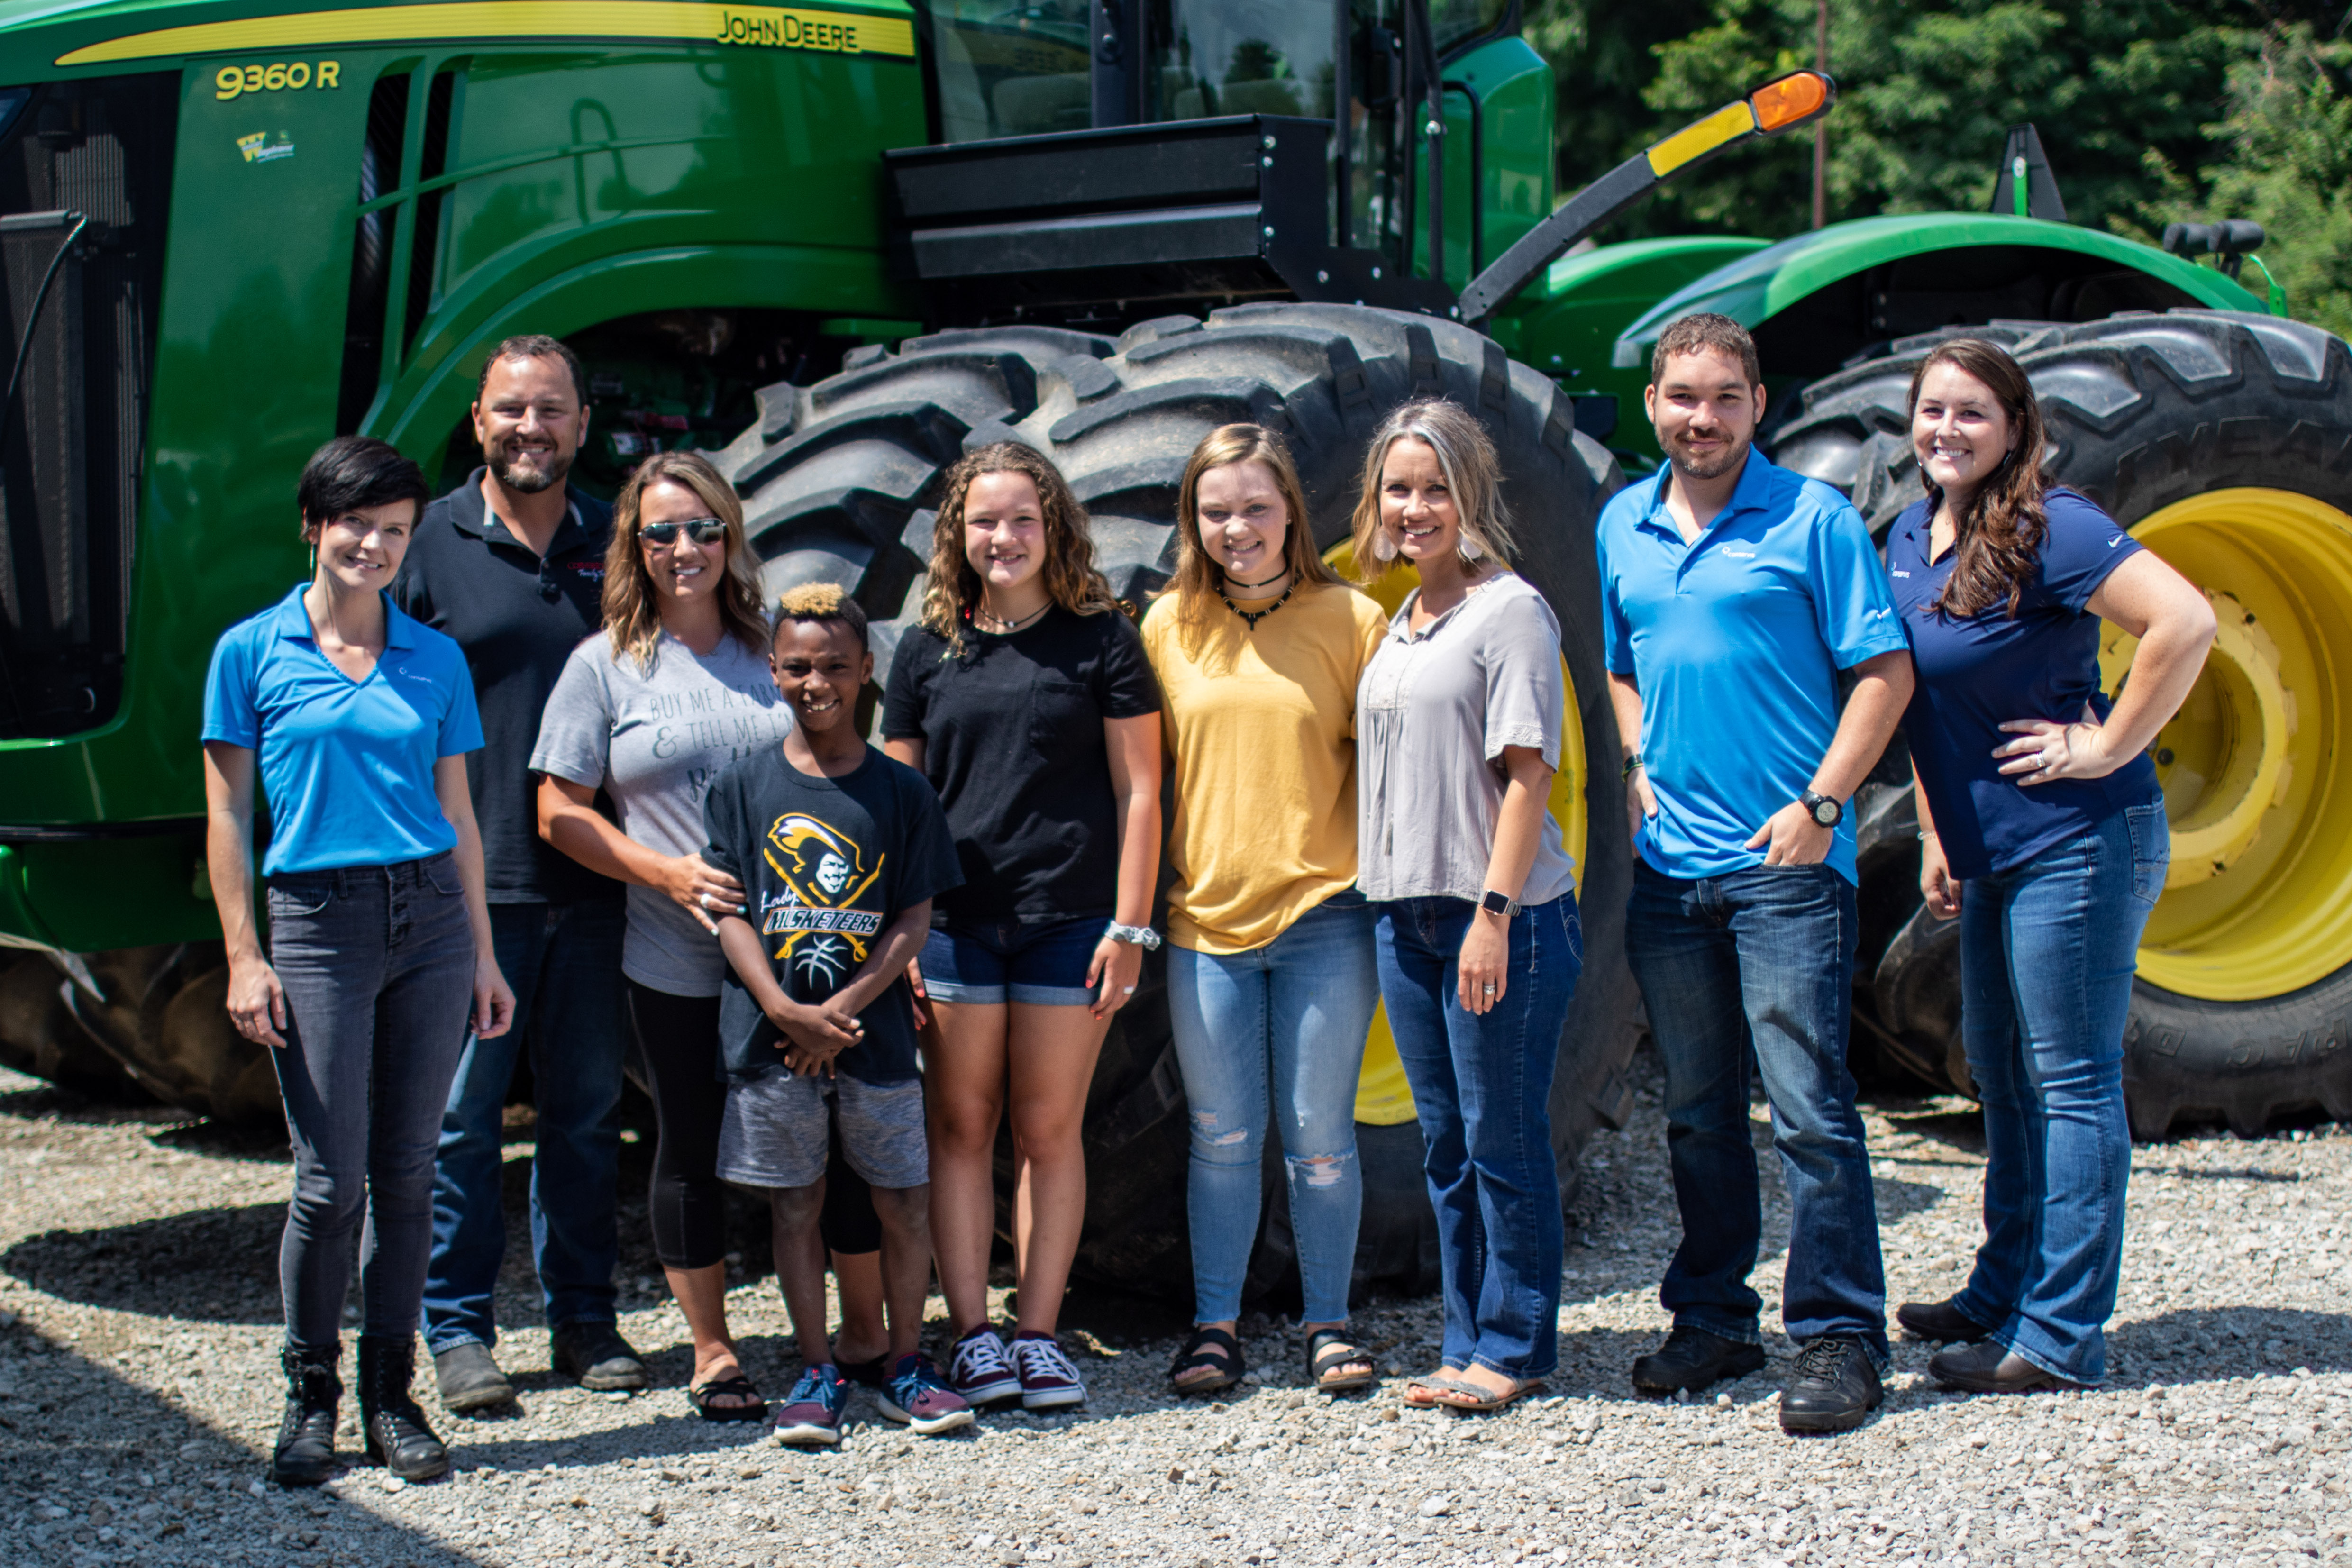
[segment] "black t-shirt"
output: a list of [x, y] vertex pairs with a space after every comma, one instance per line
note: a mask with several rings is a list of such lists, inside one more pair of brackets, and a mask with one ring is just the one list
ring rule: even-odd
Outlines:
[[[920, 775], [869, 748], [859, 768], [837, 779], [804, 774], [783, 758], [781, 746], [769, 746], [726, 767], [704, 798], [707, 863], [740, 879], [750, 895], [750, 910], [779, 986], [797, 1003], [819, 1004], [851, 980], [897, 912], [956, 886], [961, 879], [940, 802]], [[838, 1055], [837, 1069], [872, 1085], [902, 1082], [918, 1077], [911, 993], [902, 974], [861, 1015], [866, 1039]], [[743, 1080], [783, 1070], [782, 1037], [730, 966], [721, 988], [720, 1054], [726, 1076]]]
[[591, 871], [547, 845], [537, 834], [536, 778], [528, 768], [548, 699], [572, 648], [601, 627], [604, 555], [613, 523], [606, 505], [575, 489], [567, 492], [573, 510], [559, 527], [542, 561], [488, 510], [480, 488], [485, 470], [477, 468], [465, 485], [425, 508], [391, 592], [403, 611], [457, 641], [470, 667], [486, 747], [469, 760], [469, 784], [485, 856], [488, 900], [494, 903], [563, 902], [623, 896], [623, 885]]
[[950, 657], [946, 639], [920, 626], [908, 630], [898, 646], [888, 681], [882, 726], [885, 739], [921, 739], [926, 742], [925, 771], [944, 806], [963, 870], [964, 887], [935, 906], [935, 918], [1038, 921], [1111, 915], [1116, 902], [1118, 858], [1116, 811], [1102, 721], [1160, 712], [1160, 696], [1139, 633], [1123, 613], [1076, 614], [1055, 605], [1032, 626], [1003, 637], [968, 631], [963, 654]]

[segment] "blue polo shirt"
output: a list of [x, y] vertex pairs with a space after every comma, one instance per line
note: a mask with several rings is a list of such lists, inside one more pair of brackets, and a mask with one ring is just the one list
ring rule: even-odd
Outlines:
[[1900, 515], [1888, 535], [1887, 563], [1903, 623], [1910, 637], [1917, 680], [1905, 722], [1914, 766], [1926, 792], [1951, 873], [1964, 880], [2013, 868], [2062, 842], [2084, 836], [2117, 812], [2152, 797], [2158, 789], [2154, 763], [2144, 752], [2101, 780], [2062, 780], [2031, 786], [2000, 773], [1994, 749], [2019, 737], [1999, 728], [2007, 720], [2075, 721], [2087, 703], [2104, 722], [2109, 710], [2098, 662], [2102, 624], [2087, 602], [2116, 567], [2143, 548], [2094, 502], [2071, 490], [2053, 489], [2043, 497], [2046, 525], [2034, 575], [2022, 588], [2015, 616], [2001, 603], [1966, 618], [1939, 615], [1932, 608], [1955, 568], [1957, 551], [1930, 564], [1928, 509], [1924, 499]]
[[271, 812], [272, 833], [262, 871], [268, 875], [415, 860], [454, 848], [456, 832], [442, 812], [432, 776], [436, 760], [481, 748], [483, 738], [465, 657], [455, 641], [404, 615], [385, 595], [386, 647], [366, 680], [354, 682], [320, 651], [302, 600], [303, 583], [276, 605], [230, 627], [216, 643], [207, 679], [202, 738], [257, 751], [261, 784]]
[[[1806, 790], [1835, 733], [1840, 712], [1837, 671], [1906, 647], [1886, 579], [1863, 520], [1834, 488], [1780, 468], [1751, 449], [1730, 502], [1688, 546], [1664, 506], [1670, 468], [1622, 490], [1605, 507], [1597, 528], [1607, 668], [1637, 679], [1643, 707], [1641, 749], [1658, 807], [1637, 840], [1645, 860], [1663, 874], [1690, 880], [1760, 866], [1767, 852], [1745, 847], [1768, 819]], [[1855, 879], [1855, 838], [1851, 813], [1838, 826], [1827, 862], [1850, 881]]]

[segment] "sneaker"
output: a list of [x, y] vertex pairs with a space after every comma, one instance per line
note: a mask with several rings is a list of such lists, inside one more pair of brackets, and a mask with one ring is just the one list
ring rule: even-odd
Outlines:
[[1780, 1423], [1784, 1432], [1844, 1432], [1862, 1426], [1869, 1412], [1884, 1402], [1882, 1385], [1875, 1365], [1860, 1338], [1850, 1335], [1825, 1335], [1806, 1344], [1799, 1356], [1794, 1375], [1780, 1397]]
[[1060, 1408], [1083, 1404], [1087, 1394], [1079, 1373], [1054, 1336], [1032, 1331], [1018, 1333], [1010, 1350], [1018, 1373], [1023, 1407], [1032, 1410]]
[[948, 1384], [929, 1357], [918, 1352], [899, 1357], [885, 1389], [877, 1393], [875, 1400], [881, 1413], [888, 1419], [904, 1424], [919, 1436], [936, 1435], [971, 1425], [975, 1417], [969, 1403]]
[[982, 1406], [1023, 1395], [1023, 1381], [1007, 1356], [1005, 1345], [992, 1326], [984, 1322], [957, 1340], [951, 1348], [947, 1382], [970, 1405]]
[[850, 1389], [847, 1384], [830, 1363], [807, 1368], [793, 1386], [786, 1402], [772, 1418], [772, 1436], [778, 1444], [797, 1447], [835, 1447], [840, 1443], [843, 1415]]

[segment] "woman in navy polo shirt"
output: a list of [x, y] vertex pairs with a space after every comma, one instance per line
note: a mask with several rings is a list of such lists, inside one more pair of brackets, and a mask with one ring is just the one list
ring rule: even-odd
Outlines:
[[[1964, 1047], [1984, 1109], [1988, 1150], [1984, 1241], [1968, 1286], [1947, 1302], [1903, 1305], [1897, 1318], [1916, 1336], [1961, 1344], [1931, 1359], [1930, 1373], [1948, 1386], [1990, 1393], [2095, 1384], [2104, 1376], [2104, 1328], [2117, 1290], [2130, 1142], [2121, 1081], [2122, 1043], [2140, 932], [2167, 877], [2168, 839], [2164, 801], [2147, 747], [2190, 691], [2215, 629], [2205, 597], [2081, 494], [2043, 487], [2044, 425], [2024, 371], [1999, 346], [1960, 338], [1938, 346], [1922, 362], [1911, 385], [1912, 437], [1927, 495], [1899, 516], [1888, 538], [1887, 564], [1918, 678], [1905, 722], [1916, 774], [1925, 901], [1937, 918], [1961, 920]], [[2100, 689], [2100, 620], [2139, 638], [2127, 682], [2112, 704]]]
[[[447, 1470], [447, 1457], [408, 1394], [430, 1238], [434, 1160], [442, 1111], [470, 1023], [485, 1037], [507, 1029], [514, 1002], [495, 962], [464, 753], [484, 743], [466, 662], [457, 643], [395, 609], [384, 591], [397, 571], [428, 488], [419, 468], [383, 441], [347, 436], [326, 444], [307, 464], [297, 487], [303, 537], [316, 552], [313, 579], [220, 637], [208, 675], [203, 731], [208, 815], [207, 865], [228, 954], [228, 1010], [241, 1035], [272, 1048], [295, 1157], [296, 1180], [280, 1249], [289, 1397], [271, 1466], [281, 1485], [317, 1485], [332, 1472], [342, 1306], [358, 1243], [363, 1311], [359, 1344], [360, 1405], [366, 1452], [404, 1479], [427, 1479]], [[253, 920], [251, 867], [256, 760], [274, 826], [265, 860], [271, 931], [265, 959]]]

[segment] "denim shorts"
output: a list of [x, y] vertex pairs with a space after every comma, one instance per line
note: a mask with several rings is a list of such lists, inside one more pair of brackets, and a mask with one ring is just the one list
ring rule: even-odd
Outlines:
[[1003, 1005], [1011, 1002], [1051, 1005], [1089, 1005], [1095, 999], [1095, 990], [1087, 984], [1087, 973], [1108, 923], [1100, 917], [1082, 917], [1038, 922], [955, 921], [932, 928], [919, 959], [927, 994], [950, 1003]]

